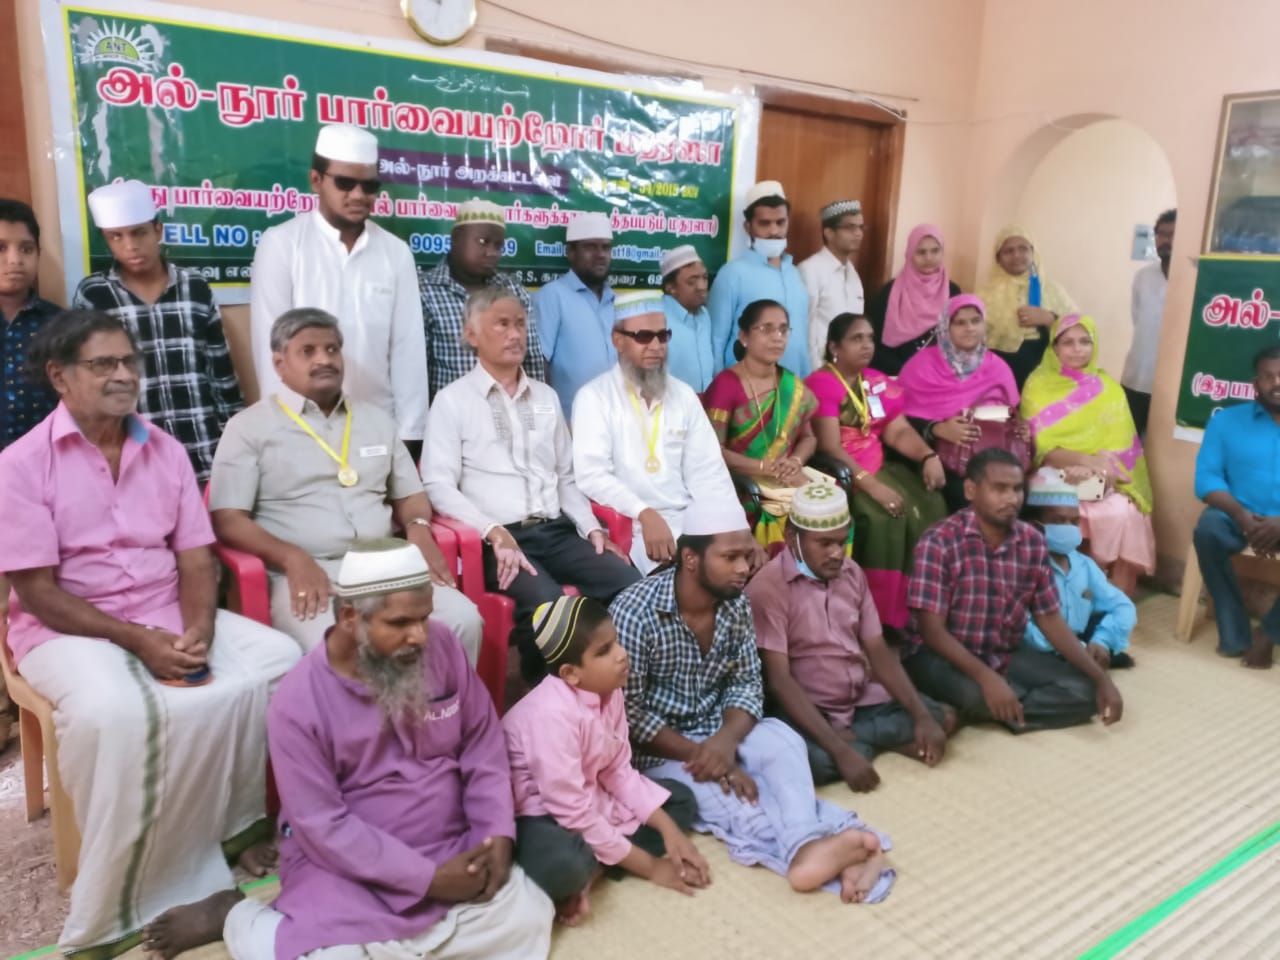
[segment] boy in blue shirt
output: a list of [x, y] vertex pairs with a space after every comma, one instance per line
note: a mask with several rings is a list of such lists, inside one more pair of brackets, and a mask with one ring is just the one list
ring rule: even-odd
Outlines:
[[[1026, 498], [1027, 518], [1044, 533], [1065, 620], [1100, 667], [1114, 669], [1134, 666], [1134, 661], [1127, 651], [1131, 633], [1137, 621], [1136, 606], [1122, 591], [1111, 584], [1099, 566], [1078, 550], [1082, 542], [1078, 496], [1075, 488], [1064, 481], [1059, 471], [1044, 467], [1029, 478]], [[1044, 653], [1054, 650], [1032, 619], [1027, 622], [1024, 645]]]

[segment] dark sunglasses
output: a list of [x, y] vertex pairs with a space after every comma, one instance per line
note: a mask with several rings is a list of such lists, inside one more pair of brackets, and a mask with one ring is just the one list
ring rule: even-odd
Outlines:
[[633, 340], [640, 345], [649, 345], [656, 339], [659, 343], [664, 344], [668, 343], [672, 336], [672, 332], [669, 328], [658, 331], [648, 330], [634, 331], [620, 330], [619, 333]]
[[361, 179], [345, 176], [326, 173], [322, 176], [330, 177], [338, 189], [343, 192], [352, 192], [358, 185], [365, 195], [373, 196], [380, 190], [382, 183], [377, 179]]

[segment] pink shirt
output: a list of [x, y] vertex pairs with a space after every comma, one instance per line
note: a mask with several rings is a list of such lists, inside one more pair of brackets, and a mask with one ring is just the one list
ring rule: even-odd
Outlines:
[[[60, 403], [51, 415], [0, 454], [0, 516], [5, 517], [0, 539], [0, 570], [7, 572], [54, 566], [57, 585], [113, 617], [180, 633], [184, 627], [178, 601], [177, 552], [212, 544], [214, 536], [187, 453], [180, 443], [141, 417], [129, 416], [117, 481], [113, 481], [105, 455], [85, 438], [65, 406]], [[11, 590], [9, 643], [17, 663], [34, 647], [59, 634], [22, 609], [17, 593]]]
[[620, 689], [601, 696], [578, 690], [557, 677], [547, 677], [503, 717], [517, 816], [551, 816], [563, 828], [580, 833], [599, 861], [609, 866], [622, 860], [631, 850], [630, 836], [670, 797], [669, 792], [633, 768], [623, 693]]
[[838, 577], [824, 584], [801, 574], [789, 549], [784, 549], [752, 578], [745, 591], [751, 602], [759, 649], [787, 654], [793, 679], [806, 691], [815, 706], [834, 726], [847, 727], [852, 723], [856, 707], [884, 703], [892, 699], [884, 688], [870, 679], [870, 668], [861, 643], [882, 633], [882, 626], [863, 571], [854, 561], [846, 559]]

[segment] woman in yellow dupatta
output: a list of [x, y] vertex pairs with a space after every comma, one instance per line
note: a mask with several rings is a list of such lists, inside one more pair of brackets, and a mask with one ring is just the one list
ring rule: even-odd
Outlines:
[[1155, 546], [1151, 515], [1153, 495], [1144, 452], [1122, 387], [1097, 366], [1097, 329], [1092, 318], [1069, 313], [1054, 324], [1050, 332], [1051, 346], [1024, 386], [1020, 410], [1033, 431], [1036, 463], [1060, 469], [1069, 483], [1080, 484], [1099, 476], [1106, 485], [1102, 500], [1081, 500], [1082, 532], [1088, 543], [1088, 553], [1107, 571], [1113, 583], [1133, 596], [1139, 573], [1152, 573], [1155, 565]]
[[985, 305], [989, 348], [1001, 356], [1012, 369], [1017, 387], [1021, 388], [1044, 354], [1049, 341], [1048, 328], [1060, 317], [1076, 312], [1076, 307], [1064, 289], [1054, 281], [1043, 276], [1040, 258], [1030, 230], [1013, 224], [1000, 231], [996, 238], [994, 270], [979, 294]]

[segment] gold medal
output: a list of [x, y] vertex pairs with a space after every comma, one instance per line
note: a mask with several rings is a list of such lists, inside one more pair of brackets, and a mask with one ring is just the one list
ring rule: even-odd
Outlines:
[[344, 487], [351, 487], [356, 485], [359, 479], [357, 472], [351, 466], [343, 466], [338, 472], [337, 477], [340, 484]]
[[661, 461], [655, 456], [650, 456], [645, 462], [645, 468], [648, 473], [656, 473], [660, 471], [661, 467]]
[[661, 469], [661, 462], [656, 453], [661, 431], [661, 424], [662, 402], [657, 403], [651, 416], [651, 430], [645, 423], [645, 416], [642, 410], [640, 402], [634, 391], [628, 386], [628, 393], [632, 404], [646, 438], [649, 456], [644, 463], [645, 470], [651, 474], [657, 474]]

